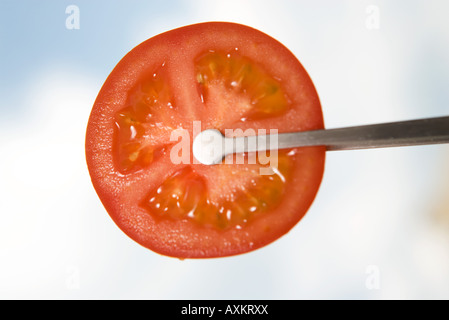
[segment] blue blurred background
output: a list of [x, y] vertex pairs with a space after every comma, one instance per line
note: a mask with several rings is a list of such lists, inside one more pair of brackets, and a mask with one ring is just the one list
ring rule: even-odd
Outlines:
[[[320, 299], [449, 299], [449, 145], [336, 152], [328, 152], [324, 179], [316, 200], [306, 216], [291, 232], [267, 247], [245, 255], [213, 260], [179, 260], [158, 255], [136, 244], [117, 228], [103, 208], [91, 184], [84, 158], [84, 133], [91, 107], [106, 77], [121, 57], [141, 42], [159, 33], [188, 24], [216, 20], [237, 22], [255, 27], [284, 43], [301, 61], [313, 79], [321, 99], [327, 128], [449, 115], [449, 1], [320, 0], [316, 1], [261, 0], [195, 1], [26, 1], [0, 0], [0, 299]], [[79, 28], [71, 28], [71, 17], [70, 4], [79, 9]]]

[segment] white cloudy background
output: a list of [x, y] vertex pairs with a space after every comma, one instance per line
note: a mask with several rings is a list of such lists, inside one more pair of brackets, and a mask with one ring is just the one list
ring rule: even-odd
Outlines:
[[[164, 31], [192, 23], [216, 20], [238, 22], [252, 26], [280, 40], [298, 57], [310, 74], [321, 98], [327, 128], [449, 115], [449, 29], [447, 1], [332, 1], [260, 1], [96, 1], [16, 1], [0, 0], [0, 299], [56, 298], [63, 299], [437, 299], [449, 299], [449, 145], [428, 146], [328, 153], [324, 179], [316, 200], [306, 216], [291, 232], [271, 245], [252, 253], [223, 259], [182, 261], [161, 256], [139, 246], [120, 231], [105, 212], [91, 184], [84, 158], [84, 134], [91, 107], [104, 80], [121, 57], [142, 41]], [[80, 9], [80, 29], [66, 29], [66, 7], [74, 4]], [[379, 20], [371, 20], [377, 11]]]

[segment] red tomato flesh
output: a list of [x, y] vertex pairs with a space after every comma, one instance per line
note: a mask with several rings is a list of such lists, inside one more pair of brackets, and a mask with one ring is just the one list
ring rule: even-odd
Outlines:
[[[181, 128], [187, 130], [191, 147], [194, 136], [194, 121], [201, 121], [201, 130], [218, 129], [224, 134], [241, 135], [251, 131], [277, 129], [279, 133], [286, 132], [320, 129], [324, 127], [320, 102], [310, 77], [295, 56], [280, 43], [262, 32], [246, 26], [231, 23], [211, 22], [179, 28], [154, 37], [137, 46], [122, 59], [110, 74], [98, 95], [89, 118], [86, 137], [86, 159], [93, 184], [108, 213], [119, 227], [130, 237], [145, 247], [161, 254], [181, 258], [203, 258], [227, 256], [244, 253], [269, 244], [289, 231], [304, 215], [312, 203], [320, 185], [324, 169], [325, 151], [323, 147], [298, 148], [279, 151], [275, 165], [266, 161], [270, 156], [260, 154], [255, 163], [247, 161], [251, 155], [228, 156], [222, 164], [210, 166], [195, 163], [191, 154], [189, 163], [174, 163], [170, 157], [170, 152], [178, 142], [171, 139], [172, 132]], [[260, 169], [271, 167], [273, 175], [260, 174]]]

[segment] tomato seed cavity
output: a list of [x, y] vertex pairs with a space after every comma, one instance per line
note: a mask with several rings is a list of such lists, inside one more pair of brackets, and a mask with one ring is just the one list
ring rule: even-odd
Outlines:
[[195, 59], [196, 69], [196, 77], [199, 87], [199, 93], [203, 102], [207, 102], [209, 95], [210, 86], [223, 86], [227, 90], [246, 96], [251, 106], [250, 110], [246, 114], [241, 116], [243, 121], [262, 118], [278, 116], [286, 112], [288, 105], [288, 99], [281, 87], [280, 80], [271, 76], [261, 67], [248, 58], [237, 53], [237, 48], [230, 53], [216, 52], [211, 50]]
[[208, 186], [205, 179], [190, 166], [184, 167], [166, 179], [160, 186], [149, 192], [141, 204], [149, 213], [160, 219], [171, 219], [192, 221], [204, 227], [209, 227], [221, 230], [226, 230], [230, 228], [241, 228], [257, 216], [273, 208], [280, 202], [287, 180], [291, 173], [292, 167], [291, 155], [283, 152], [278, 155], [278, 167], [273, 169], [273, 175], [261, 175], [254, 179], [254, 183], [243, 190], [239, 191], [232, 195], [232, 199], [214, 200], [209, 197]]
[[[125, 173], [133, 172], [146, 167], [163, 154], [170, 142], [167, 138], [174, 127], [173, 120], [176, 109], [171, 100], [170, 93], [164, 79], [164, 63], [159, 68], [137, 84], [128, 94], [127, 106], [119, 111], [115, 115], [115, 123], [114, 142], [113, 146], [116, 165], [120, 172]], [[158, 125], [158, 123], [164, 123], [163, 127]]]

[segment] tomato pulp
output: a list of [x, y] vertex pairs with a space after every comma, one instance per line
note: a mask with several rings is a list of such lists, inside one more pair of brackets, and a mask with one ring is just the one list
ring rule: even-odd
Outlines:
[[[315, 198], [324, 172], [325, 149], [321, 147], [297, 148], [279, 151], [272, 162], [262, 161], [270, 158], [271, 154], [260, 155], [250, 162], [250, 155], [241, 155], [217, 165], [208, 166], [197, 163], [191, 154], [187, 157], [188, 161], [173, 161], [174, 149], [180, 143], [171, 135], [177, 130], [183, 129], [190, 147], [195, 133], [195, 123], [201, 125], [201, 130], [218, 128], [223, 134], [237, 136], [262, 129], [286, 132], [320, 129], [324, 127], [320, 101], [310, 77], [295, 56], [277, 40], [253, 28], [233, 23], [211, 22], [187, 26], [158, 35], [137, 46], [122, 59], [107, 78], [96, 99], [88, 122], [86, 138], [86, 158], [93, 185], [106, 210], [121, 230], [138, 243], [160, 254], [181, 258], [204, 258], [229, 256], [248, 252], [269, 244], [286, 233], [303, 217]], [[270, 174], [261, 174], [261, 168], [270, 169]]]

